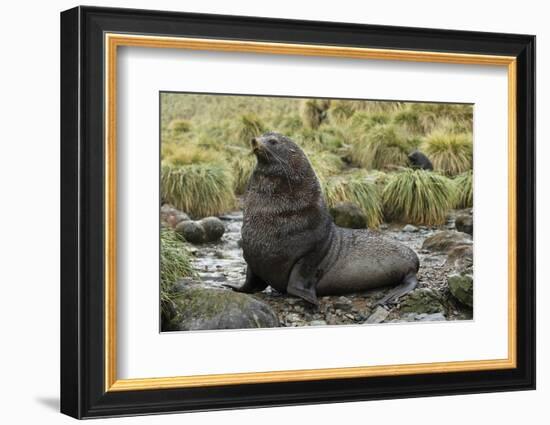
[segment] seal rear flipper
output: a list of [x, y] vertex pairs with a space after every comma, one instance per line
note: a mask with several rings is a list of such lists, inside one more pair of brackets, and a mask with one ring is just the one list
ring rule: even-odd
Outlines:
[[403, 279], [402, 283], [390, 290], [387, 295], [375, 304], [377, 305], [382, 305], [395, 304], [403, 296], [415, 289], [417, 285], [418, 281], [415, 273], [409, 274]]
[[316, 282], [319, 280], [314, 269], [303, 257], [295, 264], [290, 273], [287, 288], [287, 293], [303, 299], [313, 305], [319, 306], [319, 302], [317, 298], [316, 289]]
[[256, 275], [255, 275], [249, 266], [247, 266], [246, 276], [244, 284], [240, 286], [235, 285], [228, 283], [222, 285], [232, 289], [237, 292], [249, 293], [253, 293], [262, 291], [269, 285]]

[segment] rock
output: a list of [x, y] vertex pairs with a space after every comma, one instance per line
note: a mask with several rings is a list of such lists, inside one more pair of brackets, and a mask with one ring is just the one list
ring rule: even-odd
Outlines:
[[402, 229], [403, 232], [414, 233], [412, 232], [417, 232], [419, 229], [417, 227], [410, 224], [406, 224]]
[[207, 217], [200, 220], [199, 223], [203, 228], [205, 232], [205, 242], [213, 242], [219, 240], [223, 235], [225, 231], [225, 227], [223, 223], [219, 218], [215, 217]]
[[422, 245], [422, 249], [428, 250], [430, 251], [447, 252], [456, 247], [462, 245], [473, 245], [472, 238], [469, 234], [453, 231], [445, 230], [447, 231], [441, 231], [427, 238]]
[[367, 219], [365, 215], [361, 209], [356, 205], [349, 202], [339, 203], [334, 207], [330, 209], [330, 213], [334, 220], [335, 224], [341, 227], [348, 228], [358, 229], [367, 227]]
[[203, 227], [200, 222], [194, 221], [182, 221], [175, 226], [175, 231], [182, 235], [188, 242], [196, 244], [203, 243], [206, 241], [206, 233]]
[[447, 320], [444, 314], [440, 312], [436, 313], [430, 314], [425, 313], [414, 315], [413, 318], [416, 321], [426, 322], [435, 321], [443, 321]]
[[180, 285], [172, 300], [174, 314], [162, 323], [162, 331], [177, 331], [227, 329], [266, 328], [279, 326], [279, 322], [276, 314], [268, 305], [248, 295], [224, 289], [206, 288], [194, 285]]
[[461, 273], [467, 272], [472, 273], [473, 263], [473, 249], [472, 245], [460, 245], [453, 248], [449, 251], [447, 261], [446, 263], [452, 267], [456, 272]]
[[161, 206], [160, 213], [161, 222], [166, 223], [169, 227], [174, 228], [181, 222], [190, 220], [189, 216], [183, 212], [175, 208], [169, 204], [165, 204]]
[[415, 313], [420, 314], [425, 313], [429, 314], [442, 312], [446, 311], [441, 298], [434, 290], [426, 288], [421, 288], [413, 291], [401, 301], [400, 311], [404, 313]]
[[455, 273], [448, 276], [447, 280], [449, 288], [451, 293], [458, 301], [467, 306], [473, 307], [473, 276], [470, 274], [463, 274]]
[[383, 223], [379, 225], [379, 229], [382, 230], [387, 230], [389, 227], [389, 225], [385, 223]]
[[326, 321], [324, 320], [314, 320], [309, 323], [310, 326], [324, 326], [328, 325]]
[[379, 305], [374, 312], [370, 315], [366, 321], [367, 324], [371, 324], [380, 323], [384, 321], [388, 316], [390, 312], [383, 307]]
[[342, 296], [341, 296], [333, 302], [334, 309], [338, 309], [344, 311], [351, 311], [353, 307], [351, 300], [346, 297]]
[[468, 234], [473, 235], [473, 216], [470, 214], [461, 214], [456, 216], [455, 223], [456, 229], [461, 232], [463, 232]]

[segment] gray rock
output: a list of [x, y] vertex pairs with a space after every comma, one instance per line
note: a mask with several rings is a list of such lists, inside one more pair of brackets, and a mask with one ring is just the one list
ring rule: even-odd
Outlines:
[[350, 311], [353, 307], [351, 300], [346, 297], [342, 296], [338, 298], [333, 302], [334, 309], [338, 309], [344, 311]]
[[422, 249], [432, 251], [443, 252], [447, 252], [456, 247], [462, 245], [473, 245], [472, 238], [469, 234], [453, 231], [446, 230], [448, 231], [441, 231], [427, 238], [422, 245]]
[[379, 229], [382, 230], [387, 230], [389, 227], [389, 225], [385, 223], [383, 223], [379, 225]]
[[225, 231], [225, 227], [223, 221], [216, 217], [207, 217], [200, 220], [199, 223], [204, 229], [205, 233], [205, 242], [213, 242], [219, 240], [223, 235]]
[[417, 227], [410, 224], [406, 224], [402, 229], [403, 232], [414, 233], [412, 232], [417, 232], [419, 229]]
[[367, 219], [360, 207], [354, 204], [349, 202], [339, 203], [334, 207], [330, 209], [330, 213], [334, 220], [335, 224], [341, 227], [348, 228], [359, 229], [367, 227]]
[[190, 220], [189, 216], [183, 212], [177, 209], [169, 204], [162, 204], [160, 211], [160, 217], [162, 223], [166, 223], [169, 227], [174, 228], [181, 222]]
[[426, 322], [435, 321], [445, 321], [446, 319], [445, 315], [443, 313], [439, 312], [438, 313], [428, 314], [423, 313], [425, 314], [418, 315], [415, 319], [418, 321]]
[[205, 288], [197, 285], [181, 285], [171, 301], [173, 313], [164, 319], [162, 325], [163, 331], [209, 330], [220, 329], [266, 328], [279, 326], [279, 322], [276, 314], [268, 305], [248, 295], [224, 289]]
[[400, 306], [400, 311], [404, 313], [415, 313], [419, 314], [424, 313], [430, 314], [435, 313], [444, 312], [445, 308], [439, 295], [435, 291], [428, 288], [421, 288], [413, 291], [405, 297], [403, 299]]
[[326, 321], [324, 320], [313, 320], [308, 324], [311, 326], [324, 326], [328, 325]]
[[473, 235], [473, 216], [470, 214], [461, 214], [456, 216], [455, 223], [456, 229], [461, 232], [463, 232], [468, 234]]
[[371, 324], [380, 323], [384, 321], [388, 316], [390, 312], [383, 307], [379, 305], [374, 312], [370, 315], [366, 321], [367, 324]]
[[466, 306], [473, 307], [473, 276], [470, 274], [462, 274], [456, 273], [448, 276], [447, 280], [451, 294], [460, 302]]
[[175, 231], [182, 235], [188, 242], [196, 244], [204, 243], [206, 240], [206, 233], [203, 227], [200, 222], [192, 221], [182, 221], [175, 226]]
[[451, 249], [448, 254], [447, 261], [447, 265], [451, 266], [456, 272], [461, 273], [469, 272], [471, 275], [473, 268], [473, 245], [460, 245]]

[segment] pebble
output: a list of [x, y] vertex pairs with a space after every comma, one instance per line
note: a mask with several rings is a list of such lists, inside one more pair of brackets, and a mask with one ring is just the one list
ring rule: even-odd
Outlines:
[[371, 324], [380, 323], [384, 321], [388, 316], [390, 312], [383, 307], [379, 305], [374, 312], [370, 315], [366, 321], [366, 323]]
[[314, 320], [309, 323], [311, 327], [312, 326], [324, 326], [328, 325], [326, 321], [324, 320]]
[[408, 224], [404, 226], [402, 230], [404, 232], [410, 233], [417, 232], [419, 229], [417, 227], [410, 224]]

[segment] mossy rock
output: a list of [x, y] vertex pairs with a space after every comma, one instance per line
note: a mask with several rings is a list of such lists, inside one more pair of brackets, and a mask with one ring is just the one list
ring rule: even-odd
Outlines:
[[443, 305], [441, 297], [433, 290], [426, 288], [422, 288], [420, 289], [416, 289], [403, 299], [400, 306], [400, 312], [405, 313], [414, 313], [423, 314], [421, 313], [431, 314], [441, 312], [445, 312], [445, 306]]
[[464, 274], [454, 273], [456, 274], [449, 275], [447, 279], [449, 288], [451, 293], [458, 301], [467, 306], [473, 307], [473, 276], [470, 274]]
[[277, 315], [268, 305], [246, 294], [238, 293], [228, 289], [217, 289], [188, 285], [183, 287], [179, 286], [178, 291], [170, 298], [171, 308], [166, 310], [171, 313], [163, 318], [162, 331], [180, 331], [226, 329], [264, 328], [278, 327], [279, 323]]
[[333, 218], [336, 225], [341, 227], [355, 229], [367, 228], [367, 218], [360, 207], [350, 202], [343, 202], [345, 203], [340, 203], [330, 209], [330, 213]]
[[473, 245], [472, 238], [468, 233], [452, 231], [441, 231], [427, 238], [422, 245], [422, 249], [438, 252], [444, 252], [446, 253], [450, 251], [454, 248], [461, 245]]

